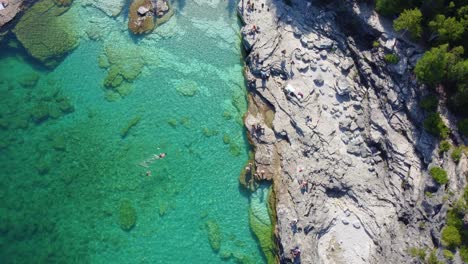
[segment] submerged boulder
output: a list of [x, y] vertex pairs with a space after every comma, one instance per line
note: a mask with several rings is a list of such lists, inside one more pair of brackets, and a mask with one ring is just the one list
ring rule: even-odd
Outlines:
[[119, 223], [121, 228], [125, 231], [129, 231], [135, 226], [137, 217], [135, 208], [133, 206], [130, 201], [126, 200], [124, 200], [120, 203], [119, 214]]
[[210, 245], [213, 251], [217, 253], [220, 250], [221, 246], [221, 232], [218, 223], [214, 220], [211, 219], [207, 221], [205, 226], [208, 233], [208, 237]]
[[70, 20], [71, 17], [63, 14], [70, 8], [65, 6], [58, 6], [54, 0], [43, 0], [38, 2], [25, 12], [13, 30], [17, 38], [31, 56], [37, 59], [45, 65], [49, 67], [53, 67], [57, 65], [63, 57], [65, 55], [78, 46], [78, 36], [72, 29], [73, 24]]
[[100, 10], [106, 14], [107, 16], [114, 17], [118, 16], [122, 11], [125, 5], [126, 1], [124, 0], [85, 0], [85, 5], [94, 7]]

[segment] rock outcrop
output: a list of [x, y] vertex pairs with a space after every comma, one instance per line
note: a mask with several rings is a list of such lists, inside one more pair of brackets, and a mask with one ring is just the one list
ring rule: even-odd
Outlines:
[[65, 2], [59, 5], [54, 1], [50, 0], [41, 0], [28, 9], [18, 22], [13, 31], [19, 41], [31, 56], [35, 58], [48, 67], [55, 67], [67, 53], [76, 48], [79, 42], [79, 38], [72, 28], [73, 22], [70, 16], [64, 13], [69, 9], [69, 6], [65, 6]]
[[2, 0], [4, 1], [0, 1], [0, 28], [12, 20], [21, 10], [22, 4], [23, 4], [23, 0]]
[[[245, 75], [251, 92], [249, 110], [245, 119], [245, 125], [255, 149], [255, 168], [263, 172], [262, 179], [272, 179], [276, 198], [276, 231], [280, 262], [323, 263], [412, 263], [409, 248], [437, 248], [440, 243], [440, 231], [444, 223], [448, 204], [458, 199], [466, 182], [467, 164], [466, 157], [457, 164], [445, 157], [439, 157], [437, 149], [438, 140], [423, 131], [421, 123], [424, 116], [417, 103], [426, 91], [416, 81], [411, 71], [422, 52], [418, 46], [396, 36], [376, 15], [363, 7], [348, 2], [346, 7], [340, 0], [340, 8], [317, 7], [316, 2], [294, 1], [290, 7], [280, 0], [267, 0], [260, 2], [240, 1], [238, 11], [245, 25], [242, 30], [243, 43], [247, 52]], [[433, 165], [444, 167], [449, 174], [449, 184], [444, 187], [436, 185], [426, 170]], [[397, 65], [385, 64], [384, 55], [390, 53], [398, 55], [400, 59]], [[431, 199], [424, 194], [429, 188], [433, 194]], [[443, 198], [448, 191], [454, 194], [451, 198]], [[371, 44], [375, 41], [379, 41], [379, 48]]]
[[173, 10], [171, 9], [167, 0], [134, 0], [131, 4], [129, 14], [128, 28], [135, 34], [143, 34], [151, 32], [156, 26], [160, 25], [168, 20], [173, 14]]

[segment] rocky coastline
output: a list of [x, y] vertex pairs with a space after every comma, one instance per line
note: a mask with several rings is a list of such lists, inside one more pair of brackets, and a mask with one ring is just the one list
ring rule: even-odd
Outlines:
[[[249, 109], [244, 121], [255, 152], [251, 167], [241, 177], [241, 183], [252, 189], [252, 182], [272, 180], [275, 195], [276, 217], [275, 235], [278, 248], [278, 261], [284, 263], [417, 263], [417, 256], [411, 253], [411, 249], [426, 248], [433, 250], [441, 257], [441, 233], [447, 211], [463, 194], [468, 169], [466, 156], [457, 163], [438, 150], [439, 140], [421, 129], [425, 114], [418, 103], [427, 93], [427, 89], [416, 81], [412, 70], [423, 52], [422, 48], [394, 32], [390, 21], [381, 18], [370, 7], [352, 2], [322, 5], [318, 2], [268, 0], [264, 1], [240, 1], [237, 11], [243, 23], [242, 34], [246, 57], [245, 77], [249, 87]], [[441, 186], [429, 174], [429, 168], [440, 166], [447, 172], [449, 183]], [[385, 54], [395, 54], [401, 59], [395, 64], [389, 64], [385, 59]], [[444, 120], [452, 127], [453, 119], [448, 111], [442, 109]], [[464, 139], [455, 132], [451, 141], [455, 144], [462, 144]]]

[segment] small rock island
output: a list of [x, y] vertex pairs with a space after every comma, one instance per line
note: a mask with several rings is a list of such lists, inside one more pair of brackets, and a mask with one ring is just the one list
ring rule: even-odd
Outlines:
[[133, 0], [130, 7], [129, 16], [128, 27], [131, 32], [135, 34], [143, 34], [151, 32], [154, 28], [168, 21], [173, 14], [173, 10], [167, 0]]

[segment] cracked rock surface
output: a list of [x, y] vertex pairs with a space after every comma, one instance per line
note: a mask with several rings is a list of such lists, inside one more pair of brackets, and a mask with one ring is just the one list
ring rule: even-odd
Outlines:
[[[249, 96], [250, 105], [245, 122], [255, 149], [255, 166], [265, 172], [264, 178], [273, 179], [276, 196], [277, 221], [275, 234], [278, 240], [280, 262], [285, 263], [297, 261], [304, 263], [412, 263], [417, 261], [407, 253], [410, 247], [437, 247], [440, 243], [440, 231], [444, 224], [448, 204], [459, 198], [463, 191], [467, 169], [466, 157], [456, 164], [445, 156], [438, 156], [438, 140], [425, 132], [421, 125], [424, 115], [417, 102], [427, 91], [417, 83], [412, 71], [423, 50], [392, 32], [386, 21], [381, 21], [368, 8], [348, 2], [344, 11], [299, 0], [288, 6], [281, 0], [256, 1], [253, 10], [247, 1], [240, 1], [238, 11], [245, 25], [242, 30], [243, 43], [247, 53], [245, 74], [251, 92]], [[436, 186], [427, 171], [433, 165], [444, 167], [451, 181], [445, 186]], [[397, 65], [387, 65], [382, 57], [391, 52], [396, 54], [401, 58]], [[302, 253], [295, 257], [290, 251], [297, 246]], [[445, 202], [443, 196], [450, 191], [455, 194]], [[430, 198], [424, 195], [429, 188], [435, 194]], [[381, 44], [378, 48], [371, 46], [375, 39]], [[263, 130], [260, 134], [254, 131], [259, 124]], [[292, 228], [294, 219], [298, 223]]]

